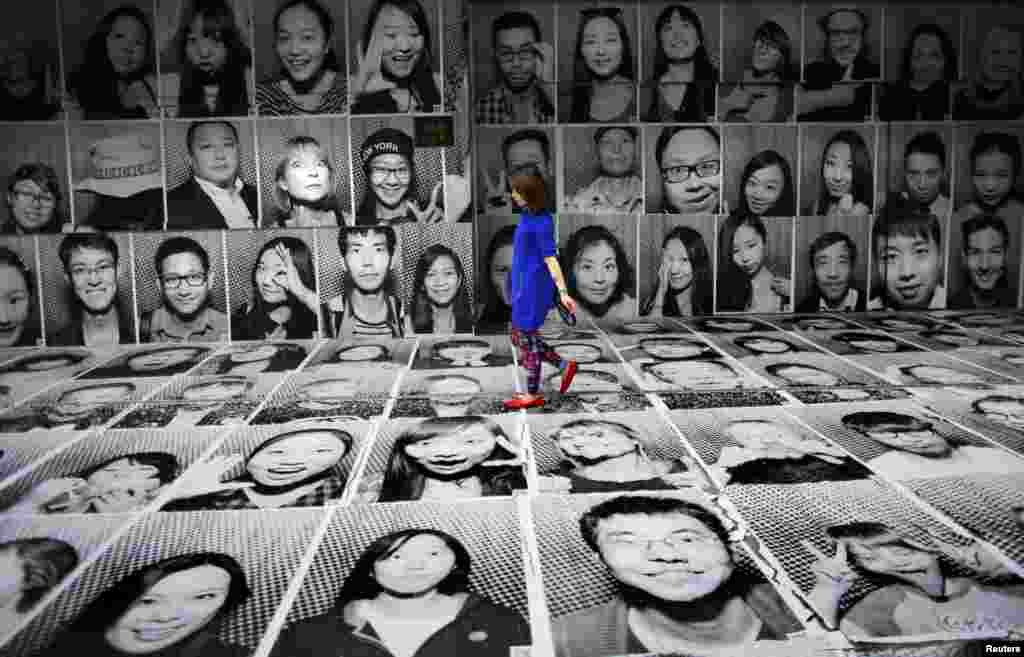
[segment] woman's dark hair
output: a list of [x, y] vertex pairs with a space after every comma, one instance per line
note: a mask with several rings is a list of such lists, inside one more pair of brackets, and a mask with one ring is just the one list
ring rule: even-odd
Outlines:
[[[250, 462], [261, 452], [279, 443], [298, 435], [314, 432], [319, 433], [329, 433], [345, 446], [345, 451], [336, 463], [322, 472], [306, 478], [297, 484], [290, 484], [284, 487], [291, 490], [303, 485], [328, 478], [333, 475], [339, 479], [343, 478], [340, 466], [342, 460], [351, 453], [354, 441], [352, 436], [349, 432], [336, 428], [315, 428], [310, 428], [290, 430], [279, 433], [260, 443], [245, 459], [245, 466], [247, 470]], [[251, 482], [255, 479], [247, 471], [231, 480], [241, 482]]]
[[327, 151], [315, 137], [300, 135], [289, 138], [284, 145], [284, 156], [279, 160], [275, 169], [275, 173], [272, 199], [276, 207], [275, 222], [279, 227], [285, 227], [292, 210], [292, 200], [290, 194], [276, 183], [284, 179], [289, 163], [293, 156], [307, 149], [316, 149], [320, 154], [330, 176], [330, 188], [327, 194], [317, 205], [317, 209], [324, 210], [337, 208], [336, 189], [336, 174], [335, 167]]
[[762, 40], [775, 46], [780, 52], [780, 61], [776, 72], [782, 81], [796, 81], [798, 77], [798, 70], [793, 61], [792, 42], [788, 34], [783, 27], [774, 21], [768, 20], [761, 24], [756, 30], [753, 37], [753, 43]]
[[854, 130], [845, 129], [837, 132], [829, 139], [822, 151], [822, 156], [819, 168], [819, 193], [817, 205], [812, 214], [821, 215], [826, 215], [832, 199], [825, 183], [823, 171], [829, 150], [834, 144], [841, 143], [848, 145], [851, 152], [852, 168], [852, 178], [851, 193], [855, 203], [859, 202], [865, 204], [869, 209], [873, 209], [873, 169], [871, 159], [871, 153], [863, 137]]
[[434, 330], [434, 316], [433, 303], [429, 298], [425, 289], [425, 279], [430, 269], [439, 258], [446, 257], [450, 258], [457, 272], [459, 279], [459, 286], [451, 305], [455, 320], [455, 332], [460, 333], [472, 332], [472, 313], [465, 269], [457, 253], [443, 244], [435, 244], [426, 248], [418, 260], [414, 277], [411, 307], [410, 311], [414, 330], [419, 333], [428, 333]]
[[657, 84], [661, 77], [669, 70], [670, 62], [665, 53], [661, 38], [661, 32], [668, 24], [673, 16], [678, 16], [682, 21], [690, 23], [696, 30], [700, 43], [696, 49], [693, 58], [694, 70], [693, 79], [697, 82], [718, 82], [718, 72], [711, 60], [706, 47], [705, 34], [702, 23], [697, 13], [690, 8], [680, 4], [672, 4], [663, 9], [656, 19], [654, 30], [655, 54], [651, 82]]
[[590, 21], [600, 18], [606, 18], [612, 21], [618, 29], [622, 45], [621, 66], [611, 75], [624, 77], [632, 81], [635, 77], [631, 40], [622, 16], [622, 10], [617, 7], [601, 7], [583, 10], [577, 31], [574, 52], [574, 87], [571, 98], [570, 122], [582, 123], [589, 121], [592, 90], [592, 75], [586, 64], [582, 54], [582, 43], [584, 31]]
[[[579, 229], [570, 236], [560, 259], [570, 295], [588, 312], [595, 317], [603, 317], [611, 307], [620, 302], [630, 290], [634, 289], [634, 270], [621, 243], [609, 229], [600, 225], [589, 225]], [[599, 307], [591, 303], [579, 295], [574, 268], [575, 263], [585, 250], [600, 243], [607, 243], [614, 253], [618, 272], [618, 280], [615, 288], [608, 300]]]
[[[86, 640], [83, 646], [94, 646], [99, 643], [109, 652], [110, 648], [104, 636], [106, 630], [132, 608], [134, 604], [156, 584], [169, 576], [203, 566], [214, 566], [227, 572], [230, 577], [228, 593], [224, 603], [210, 622], [214, 623], [242, 604], [252, 595], [244, 573], [235, 558], [224, 554], [209, 552], [196, 552], [167, 558], [136, 570], [112, 585], [96, 598], [72, 624], [68, 631], [69, 639], [66, 645], [70, 648], [83, 637], [95, 637]], [[182, 640], [186, 643], [194, 638], [194, 634]], [[99, 654], [85, 651], [81, 654]], [[201, 628], [197, 633], [203, 632], [206, 628]]]
[[441, 105], [441, 92], [437, 88], [433, 74], [433, 53], [430, 23], [426, 13], [418, 0], [376, 0], [369, 12], [361, 34], [362, 55], [365, 56], [373, 35], [373, 31], [380, 14], [385, 7], [392, 7], [401, 11], [412, 19], [424, 40], [424, 49], [408, 81], [398, 79], [382, 68], [381, 73], [384, 78], [400, 87], [405, 87], [419, 100], [424, 111], [431, 111]]
[[0, 551], [13, 550], [19, 559], [23, 578], [21, 597], [16, 604], [16, 609], [20, 614], [28, 611], [78, 565], [79, 559], [77, 552], [72, 546], [61, 540], [49, 538], [25, 538], [0, 543]]
[[511, 171], [510, 180], [511, 189], [519, 193], [523, 198], [530, 213], [535, 214], [543, 214], [547, 206], [547, 192], [545, 182], [540, 170], [536, 165], [528, 164]]
[[[234, 13], [225, 0], [192, 0], [189, 11], [185, 14], [173, 42], [173, 50], [182, 66], [179, 99], [179, 116], [186, 117], [244, 115], [248, 114], [249, 105], [246, 70], [252, 63], [252, 55], [236, 22]], [[192, 25], [199, 18], [201, 36], [213, 39], [223, 44], [227, 52], [223, 70], [218, 81], [220, 86], [216, 101], [216, 108], [210, 112], [205, 102], [204, 81], [188, 60], [186, 52]]]
[[[1019, 138], [1014, 135], [1003, 132], [983, 132], [975, 136], [969, 154], [970, 166], [972, 171], [976, 160], [981, 156], [992, 152], [1005, 154], [1010, 157], [1013, 170], [1013, 179], [1014, 183], [1022, 170], [1022, 150]], [[1013, 188], [1011, 188], [1010, 196], [1015, 194]]]
[[[508, 439], [502, 427], [487, 417], [471, 415], [469, 416], [428, 418], [412, 426], [399, 435], [392, 447], [378, 501], [383, 502], [410, 501], [420, 499], [425, 488], [427, 476], [418, 464], [404, 452], [407, 446], [440, 436], [462, 432], [470, 428], [479, 427], [489, 432], [496, 438]], [[511, 494], [514, 482], [505, 480], [514, 479], [516, 474], [521, 478], [523, 470], [517, 466], [477, 466], [475, 474], [479, 476], [485, 490], [492, 489], [494, 495]], [[487, 460], [513, 461], [515, 456], [497, 442]]]
[[164, 452], [136, 452], [113, 457], [78, 473], [76, 476], [81, 479], [87, 479], [94, 474], [113, 463], [123, 460], [132, 461], [141, 465], [154, 467], [157, 471], [157, 478], [163, 486], [170, 483], [178, 476], [180, 468], [179, 461], [175, 455]]
[[796, 200], [791, 167], [786, 159], [775, 150], [764, 150], [754, 155], [744, 167], [740, 180], [739, 198], [737, 205], [738, 212], [742, 214], [753, 214], [746, 198], [745, 187], [750, 177], [759, 170], [773, 166], [778, 166], [783, 174], [784, 187], [776, 203], [765, 212], [765, 216], [794, 216], [796, 212]]
[[471, 569], [471, 557], [463, 544], [447, 533], [438, 530], [410, 528], [385, 535], [375, 540], [366, 547], [353, 566], [336, 598], [335, 608], [339, 613], [351, 602], [358, 600], [371, 600], [385, 590], [378, 582], [374, 574], [375, 564], [389, 557], [414, 537], [421, 535], [429, 535], [439, 538], [453, 553], [456, 559], [452, 569], [435, 587], [438, 593], [449, 595], [469, 591], [469, 576]]
[[[280, 18], [287, 11], [296, 7], [301, 7], [305, 8], [315, 15], [324, 33], [324, 38], [330, 49], [325, 55], [322, 67], [325, 70], [337, 72], [341, 70], [333, 45], [334, 31], [335, 27], [333, 18], [328, 10], [316, 0], [289, 0], [280, 6], [274, 15], [272, 23], [275, 33], [280, 29]], [[287, 70], [283, 69], [282, 78], [287, 79]]]
[[[661, 246], [662, 254], [672, 240], [679, 240], [686, 250], [692, 270], [691, 295], [691, 303], [693, 315], [709, 314], [712, 309], [712, 264], [708, 249], [700, 233], [696, 230], [687, 226], [677, 226], [664, 236]], [[666, 294], [662, 315], [669, 317], [680, 317], [681, 313], [675, 295], [670, 291]], [[651, 295], [641, 303], [640, 316], [649, 315], [660, 292], [657, 281]]]
[[[245, 315], [251, 314], [257, 317], [265, 317], [271, 310], [259, 291], [256, 276], [262, 256], [280, 245], [289, 251], [300, 279], [307, 289], [316, 290], [316, 284], [312, 252], [304, 241], [296, 237], [288, 236], [279, 236], [268, 241], [258, 251], [251, 270], [250, 279], [252, 286], [252, 298], [245, 308]], [[315, 316], [311, 320], [307, 317], [312, 312], [289, 291], [286, 291], [286, 304], [293, 310], [289, 323], [306, 325], [310, 320], [315, 327], [317, 323]], [[297, 319], [301, 316], [307, 321], [301, 322]], [[314, 337], [310, 336], [289, 336], [292, 337]]]
[[910, 70], [913, 51], [916, 40], [923, 35], [934, 35], [939, 41], [944, 60], [943, 80], [952, 81], [958, 77], [958, 67], [956, 50], [952, 40], [944, 29], [934, 23], [924, 23], [916, 26], [912, 31], [906, 41], [902, 51], [901, 77], [904, 82], [909, 82], [911, 75]]
[[[1003, 242], [1003, 246], [1006, 251], [1010, 251], [1010, 237], [1008, 229], [1003, 219], [993, 214], [979, 214], [973, 216], [961, 224], [962, 236], [962, 248], [966, 255], [970, 236], [976, 232], [988, 229], [994, 231], [999, 234]], [[1010, 287], [1005, 264], [1003, 270], [993, 289], [1005, 290]], [[967, 278], [969, 287], [971, 279], [969, 275]]]
[[[355, 221], [356, 225], [376, 225], [380, 223], [377, 217], [377, 197], [370, 183], [371, 177], [370, 170], [373, 157], [363, 161], [363, 169], [366, 182], [366, 189], [356, 211]], [[404, 158], [410, 171], [410, 177], [404, 200], [416, 198], [416, 193], [418, 181], [415, 158]]]
[[490, 270], [498, 250], [504, 247], [512, 245], [516, 228], [515, 224], [503, 227], [496, 232], [489, 242], [483, 261], [483, 267], [481, 275], [481, 281], [484, 303], [478, 319], [481, 324], [500, 324], [507, 323], [511, 317], [511, 307], [504, 303], [500, 290], [496, 289], [491, 278]]
[[132, 108], [123, 108], [118, 91], [118, 77], [108, 56], [107, 40], [117, 20], [125, 17], [133, 19], [143, 26], [146, 36], [146, 48], [142, 64], [138, 71], [132, 72], [132, 79], [143, 78], [156, 72], [153, 31], [146, 14], [135, 5], [124, 4], [105, 15], [87, 43], [82, 66], [72, 77], [70, 88], [85, 112], [86, 119], [132, 118]]
[[719, 239], [719, 272], [717, 309], [728, 311], [745, 311], [751, 302], [753, 293], [751, 279], [733, 260], [732, 256], [734, 235], [741, 226], [747, 226], [754, 230], [764, 241], [764, 260], [767, 261], [767, 232], [763, 221], [757, 215], [734, 212], [722, 224]]
[[[34, 183], [43, 190], [52, 194], [55, 200], [51, 221], [45, 225], [40, 227], [36, 232], [43, 233], [60, 232], [63, 221], [63, 194], [59, 178], [54, 168], [47, 164], [36, 162], [21, 164], [8, 178], [8, 194], [14, 194], [16, 184], [22, 181], [28, 180]], [[16, 221], [11, 215], [10, 220], [5, 228], [5, 232], [12, 233], [17, 231]]]

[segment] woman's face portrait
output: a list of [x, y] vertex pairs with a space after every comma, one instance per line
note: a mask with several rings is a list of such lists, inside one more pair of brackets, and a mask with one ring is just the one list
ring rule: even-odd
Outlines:
[[203, 628], [214, 618], [226, 601], [232, 579], [227, 571], [219, 567], [207, 564], [171, 574], [157, 582], [136, 601], [105, 633], [106, 642], [115, 649], [127, 654], [147, 654], [157, 652], [182, 641]]
[[755, 170], [746, 180], [743, 191], [749, 208], [756, 215], [763, 215], [773, 207], [783, 193], [786, 181], [781, 166], [774, 164], [763, 168]]
[[607, 302], [615, 291], [619, 277], [619, 272], [615, 251], [609, 243], [601, 241], [587, 247], [580, 252], [573, 264], [573, 272], [578, 293], [586, 301], [596, 306]]
[[181, 394], [182, 399], [189, 401], [206, 402], [216, 402], [223, 401], [240, 396], [247, 390], [247, 382], [239, 380], [218, 380], [192, 385], [185, 388]]
[[439, 476], [449, 476], [469, 471], [486, 460], [496, 447], [496, 438], [485, 426], [474, 425], [457, 433], [443, 434], [406, 445], [404, 449], [406, 455], [430, 473]]
[[411, 169], [409, 161], [402, 155], [396, 154], [381, 154], [373, 157], [370, 162], [369, 171], [369, 181], [372, 192], [379, 202], [389, 207], [396, 207], [406, 198], [409, 193], [411, 182]]
[[267, 249], [262, 253], [257, 264], [255, 275], [255, 280], [258, 292], [266, 303], [271, 304], [284, 303], [287, 299], [288, 270], [282, 258], [275, 249]]
[[856, 539], [847, 539], [849, 553], [859, 566], [872, 573], [894, 576], [910, 576], [927, 570], [935, 565], [937, 556], [906, 544], [893, 537], [890, 542], [882, 543], [869, 542]]
[[276, 51], [288, 77], [296, 81], [303, 82], [312, 79], [320, 72], [330, 48], [327, 34], [317, 15], [307, 7], [299, 5], [290, 8], [282, 13], [277, 24]]
[[674, 292], [682, 292], [689, 288], [693, 281], [694, 275], [692, 262], [687, 249], [681, 240], [673, 239], [667, 242], [662, 251], [662, 266], [666, 268], [669, 287]]
[[89, 476], [87, 480], [93, 490], [92, 507], [99, 513], [113, 513], [137, 510], [149, 502], [154, 492], [162, 486], [156, 466], [139, 463], [128, 456], [110, 463]]
[[674, 12], [664, 26], [659, 34], [660, 44], [667, 59], [671, 61], [684, 61], [692, 59], [701, 44], [697, 27], [691, 22], [683, 18], [678, 12]]
[[636, 442], [613, 425], [596, 425], [575, 427], [558, 430], [555, 442], [559, 450], [569, 459], [589, 464], [596, 463], [635, 452], [638, 446]]
[[598, 158], [602, 174], [617, 178], [626, 176], [633, 172], [636, 158], [636, 141], [630, 132], [624, 129], [609, 129], [604, 132], [597, 144]]
[[732, 258], [735, 265], [750, 277], [755, 276], [761, 269], [764, 261], [765, 241], [759, 232], [747, 224], [743, 224], [736, 229], [733, 235], [732, 246]]
[[495, 290], [497, 290], [502, 300], [505, 305], [511, 305], [510, 299], [508, 298], [509, 290], [506, 289], [506, 277], [511, 270], [513, 254], [513, 247], [511, 244], [498, 248], [495, 252], [490, 267], [490, 280]]
[[1020, 33], [1001, 27], [996, 27], [989, 31], [983, 42], [981, 52], [981, 63], [983, 76], [987, 81], [1007, 84], [1019, 78], [1022, 72], [1022, 60], [1024, 56], [1022, 49], [1022, 41]]
[[126, 77], [139, 71], [143, 67], [149, 45], [147, 38], [146, 27], [135, 18], [127, 15], [122, 15], [115, 20], [106, 40], [107, 56], [116, 75]]
[[229, 356], [231, 362], [236, 363], [252, 363], [260, 361], [269, 360], [277, 354], [280, 348], [277, 345], [267, 344], [265, 345], [259, 345], [246, 349], [231, 352]]
[[187, 347], [164, 349], [141, 353], [129, 358], [126, 364], [133, 372], [145, 373], [172, 367], [186, 363], [195, 358], [202, 352], [198, 349]]
[[587, 69], [596, 77], [600, 79], [606, 79], [616, 74], [621, 66], [624, 46], [618, 26], [612, 19], [604, 16], [599, 16], [589, 20], [582, 31], [580, 50]]
[[462, 283], [457, 266], [452, 258], [446, 255], [441, 255], [436, 258], [427, 271], [424, 280], [424, 289], [429, 300], [437, 306], [446, 307], [451, 304], [459, 290]]
[[307, 384], [300, 389], [300, 395], [308, 400], [317, 401], [335, 401], [341, 398], [351, 397], [356, 395], [359, 387], [357, 382], [348, 378], [335, 378], [316, 381]]
[[396, 78], [403, 79], [410, 77], [423, 56], [427, 45], [423, 34], [411, 16], [393, 5], [385, 5], [379, 14], [373, 33], [381, 40], [382, 66], [385, 72]]
[[368, 362], [376, 360], [387, 355], [387, 350], [380, 345], [360, 345], [340, 349], [335, 355], [335, 360], [339, 362]]
[[391, 554], [375, 562], [373, 569], [373, 576], [376, 581], [385, 591], [407, 596], [426, 593], [433, 589], [449, 575], [455, 566], [456, 558], [454, 553], [442, 539], [430, 534], [419, 534], [410, 538]]
[[751, 59], [751, 65], [754, 71], [761, 73], [773, 72], [779, 70], [782, 57], [782, 52], [778, 45], [768, 39], [762, 38], [754, 40]]
[[791, 365], [784, 368], [781, 368], [776, 371], [776, 375], [795, 385], [827, 387], [831, 387], [839, 385], [840, 381], [838, 377], [831, 373], [817, 368], [799, 365]]
[[310, 203], [318, 202], [331, 192], [332, 182], [331, 172], [323, 153], [319, 148], [311, 147], [305, 147], [292, 150], [288, 157], [282, 180], [278, 179], [278, 184], [291, 198]]
[[758, 337], [748, 340], [741, 345], [744, 347], [755, 352], [767, 354], [776, 354], [785, 353], [793, 350], [793, 346], [789, 343], [784, 341], [765, 337]]
[[262, 449], [252, 456], [247, 465], [247, 471], [260, 485], [274, 487], [288, 486], [318, 475], [337, 464], [346, 455], [346, 446], [335, 434], [328, 432], [308, 431], [288, 437]]
[[207, 76], [213, 76], [222, 70], [227, 60], [228, 50], [226, 45], [219, 35], [208, 34], [204, 24], [204, 17], [200, 14], [193, 19], [186, 37], [185, 48], [185, 54], [189, 64]]
[[836, 142], [831, 144], [826, 151], [822, 165], [822, 175], [829, 194], [832, 198], [837, 199], [851, 192], [853, 183], [852, 152], [850, 145], [844, 142]]
[[32, 232], [37, 231], [51, 222], [57, 207], [57, 200], [52, 191], [41, 186], [36, 181], [29, 179], [23, 179], [14, 183], [13, 189], [7, 196], [11, 217], [25, 232]]
[[[721, 184], [720, 153], [719, 143], [705, 129], [685, 129], [677, 132], [669, 141], [662, 155], [663, 192], [671, 208], [680, 213], [693, 214], [712, 212], [718, 207]], [[718, 174], [702, 177], [694, 170], [684, 171], [685, 178], [678, 182], [670, 181], [671, 169], [683, 166], [698, 166], [712, 162], [720, 164]]]
[[31, 291], [20, 270], [12, 266], [6, 265], [0, 265], [0, 347], [9, 347], [17, 344], [24, 332], [25, 325], [28, 320], [31, 308]]
[[910, 70], [911, 80], [920, 84], [930, 84], [942, 80], [945, 74], [946, 63], [942, 48], [942, 42], [937, 35], [930, 33], [922, 33], [917, 36], [913, 43], [910, 56]]
[[1012, 189], [1014, 182], [1014, 169], [1013, 162], [1009, 154], [993, 150], [981, 154], [975, 159], [972, 169], [972, 183], [977, 197], [985, 206], [996, 207], [1008, 196]]

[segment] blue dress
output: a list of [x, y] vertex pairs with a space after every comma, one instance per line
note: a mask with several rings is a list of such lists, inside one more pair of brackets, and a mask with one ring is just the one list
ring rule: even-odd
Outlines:
[[523, 210], [513, 238], [513, 260], [510, 275], [510, 297], [512, 309], [512, 326], [523, 331], [535, 331], [542, 325], [547, 314], [555, 304], [555, 284], [543, 259], [558, 255], [554, 235], [554, 222], [550, 213], [532, 214], [527, 210]]

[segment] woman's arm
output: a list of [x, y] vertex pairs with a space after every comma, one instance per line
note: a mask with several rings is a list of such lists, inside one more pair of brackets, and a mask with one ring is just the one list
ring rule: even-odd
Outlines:
[[567, 295], [568, 293], [567, 286], [558, 260], [556, 256], [547, 256], [544, 260], [555, 283], [560, 295]]

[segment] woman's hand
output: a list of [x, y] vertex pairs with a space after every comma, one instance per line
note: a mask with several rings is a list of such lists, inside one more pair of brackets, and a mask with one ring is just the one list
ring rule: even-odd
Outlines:
[[779, 276], [772, 277], [771, 288], [775, 293], [781, 297], [788, 299], [790, 295], [790, 280], [787, 278]]
[[356, 95], [368, 94], [398, 88], [395, 83], [385, 79], [382, 74], [383, 58], [383, 47], [382, 40], [378, 34], [378, 30], [374, 29], [368, 46], [363, 55], [362, 41], [358, 42], [356, 50], [357, 58], [357, 72], [353, 82], [353, 90]]
[[571, 297], [567, 291], [560, 293], [560, 303], [571, 313], [575, 314], [577, 310], [577, 302]]
[[472, 190], [470, 182], [467, 176], [459, 175], [445, 175], [443, 183], [443, 189], [445, 198], [444, 209], [444, 221], [448, 223], [457, 223], [470, 206], [472, 198]]
[[833, 556], [829, 556], [822, 552], [809, 539], [801, 539], [801, 545], [818, 559], [809, 566], [815, 577], [815, 587], [839, 594], [846, 593], [857, 578], [856, 572], [848, 561], [847, 543], [841, 540], [837, 542], [836, 551]]
[[548, 43], [538, 41], [533, 44], [533, 48], [537, 58], [535, 72], [539, 82], [543, 84], [553, 83], [555, 80], [555, 58], [554, 49], [552, 45]]
[[296, 297], [314, 313], [318, 312], [319, 300], [315, 292], [309, 289], [302, 280], [295, 264], [290, 250], [282, 244], [277, 244], [274, 251], [281, 259], [284, 264], [286, 276], [284, 286], [286, 290]]
[[215, 456], [205, 462], [194, 465], [187, 471], [175, 493], [175, 498], [188, 498], [253, 487], [255, 484], [251, 482], [223, 482], [220, 477], [243, 461], [241, 455]]
[[414, 200], [409, 200], [406, 205], [416, 218], [419, 223], [434, 223], [443, 221], [445, 217], [444, 213], [439, 206], [441, 196], [444, 186], [444, 181], [439, 181], [432, 190], [428, 205], [421, 211], [417, 204]]

